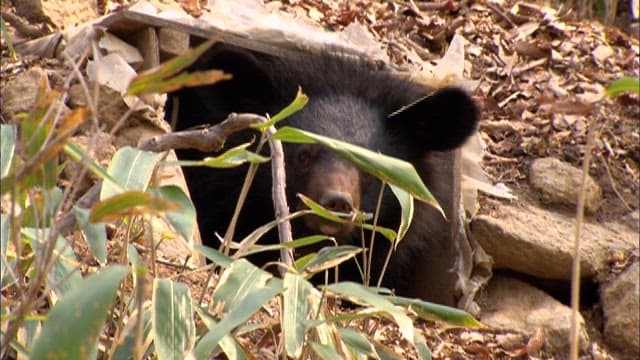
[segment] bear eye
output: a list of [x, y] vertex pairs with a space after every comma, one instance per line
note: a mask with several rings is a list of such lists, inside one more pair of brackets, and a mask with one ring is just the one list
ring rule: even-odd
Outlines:
[[310, 165], [311, 161], [311, 154], [309, 150], [305, 149], [298, 151], [297, 157], [297, 161], [300, 166], [306, 167]]

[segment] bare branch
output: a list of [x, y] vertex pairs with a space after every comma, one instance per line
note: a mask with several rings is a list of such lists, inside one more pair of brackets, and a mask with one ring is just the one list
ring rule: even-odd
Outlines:
[[[285, 190], [286, 182], [284, 156], [283, 147], [281, 141], [270, 138], [269, 142], [271, 154], [272, 178], [272, 194], [275, 210], [276, 221], [288, 217], [289, 213]], [[292, 241], [291, 223], [288, 219], [278, 223], [278, 230], [280, 243], [284, 244]], [[290, 267], [293, 263], [293, 257], [292, 250], [284, 247], [281, 250], [281, 261]], [[273, 125], [266, 130], [269, 136], [273, 135], [276, 131]], [[287, 270], [280, 266], [281, 275], [284, 277]]]
[[218, 124], [202, 129], [180, 131], [153, 137], [142, 143], [138, 148], [149, 151], [160, 152], [172, 149], [195, 149], [204, 152], [214, 152], [222, 149], [228, 137], [237, 132], [248, 129], [251, 125], [266, 122], [265, 117], [253, 114], [249, 114], [245, 113], [241, 114], [231, 113], [224, 121]]

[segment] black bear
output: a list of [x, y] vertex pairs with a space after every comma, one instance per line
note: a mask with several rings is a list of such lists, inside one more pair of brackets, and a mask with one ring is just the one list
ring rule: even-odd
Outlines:
[[[344, 54], [300, 55], [294, 58], [280, 58], [219, 43], [213, 47], [194, 64], [193, 69], [221, 69], [233, 75], [233, 79], [210, 86], [184, 89], [168, 95], [166, 117], [177, 114], [176, 129], [180, 130], [207, 123], [214, 124], [224, 120], [231, 111], [273, 115], [290, 103], [300, 86], [310, 99], [306, 107], [282, 123], [364, 147], [408, 161], [414, 165], [425, 184], [438, 200], [450, 219], [456, 208], [452, 200], [452, 150], [458, 147], [475, 131], [480, 111], [468, 94], [457, 88], [434, 90], [401, 78], [385, 70], [374, 69], [370, 62]], [[429, 205], [417, 201], [412, 227], [392, 256], [382, 284], [400, 295], [417, 297], [447, 305], [454, 305], [456, 248], [451, 239], [451, 228], [444, 217]], [[346, 213], [356, 208], [371, 213], [376, 207], [381, 183], [328, 150], [316, 145], [284, 144], [288, 205], [293, 211], [302, 207], [296, 193], [304, 194], [330, 209]], [[213, 233], [224, 234], [231, 218], [247, 167], [219, 170], [192, 167], [183, 168], [197, 212], [203, 243], [218, 247]], [[271, 197], [271, 175], [268, 165], [263, 165], [256, 176], [237, 224], [235, 239], [241, 239], [259, 226], [273, 220], [274, 212]], [[341, 244], [361, 245], [361, 230], [352, 226], [340, 226], [311, 216], [292, 223], [293, 239], [312, 234], [332, 235]], [[384, 193], [378, 224], [393, 229], [398, 227], [401, 209], [388, 187]], [[385, 239], [376, 239], [373, 251], [372, 279], [378, 278], [391, 242]], [[232, 136], [227, 145], [232, 146], [251, 140], [255, 133], [247, 131]], [[340, 280], [361, 281], [360, 273], [353, 268], [340, 272]], [[192, 150], [182, 150], [177, 152], [180, 159], [201, 159], [206, 155]], [[260, 265], [275, 259], [261, 255], [250, 259]], [[261, 241], [278, 242], [275, 231]], [[390, 117], [396, 110], [411, 104], [408, 108]]]

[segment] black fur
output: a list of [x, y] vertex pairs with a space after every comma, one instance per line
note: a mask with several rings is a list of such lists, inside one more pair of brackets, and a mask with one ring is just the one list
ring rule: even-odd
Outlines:
[[[342, 140], [409, 161], [414, 164], [425, 183], [440, 202], [447, 214], [453, 214], [456, 207], [451, 201], [451, 164], [449, 150], [459, 147], [475, 129], [479, 118], [479, 111], [472, 99], [460, 89], [448, 88], [436, 91], [399, 78], [385, 71], [376, 71], [365, 61], [338, 54], [303, 56], [293, 60], [276, 58], [220, 44], [213, 48], [194, 65], [194, 69], [219, 68], [233, 74], [234, 79], [207, 87], [186, 89], [170, 94], [166, 114], [172, 114], [173, 99], [179, 99], [176, 129], [180, 130], [207, 123], [214, 124], [224, 119], [231, 112], [249, 112], [274, 115], [292, 101], [299, 85], [311, 100], [303, 110], [284, 122], [288, 125]], [[413, 226], [393, 256], [382, 285], [394, 289], [398, 294], [418, 296], [426, 300], [453, 305], [455, 249], [450, 240], [450, 228], [439, 213], [427, 205], [417, 202]], [[358, 208], [370, 213], [374, 210], [380, 186], [378, 181], [360, 172], [326, 149], [313, 149], [306, 146], [286, 144], [287, 194], [290, 208], [295, 209], [299, 206], [295, 193], [318, 194], [318, 198], [338, 184]], [[185, 174], [198, 214], [198, 219], [204, 243], [217, 245], [213, 232], [224, 234], [235, 205], [246, 171], [246, 165], [235, 169], [215, 170], [204, 168], [184, 168]], [[269, 166], [261, 166], [240, 218], [235, 238], [240, 239], [259, 226], [274, 219]], [[399, 206], [388, 189], [385, 193], [379, 225], [397, 229], [399, 219]], [[374, 252], [374, 280], [379, 273], [389, 246], [388, 240], [377, 237]], [[300, 221], [293, 224], [295, 239], [318, 231], [308, 223]], [[359, 230], [349, 234], [336, 235], [341, 243], [360, 244]], [[229, 147], [249, 140], [256, 134], [245, 132], [234, 136], [228, 143]], [[183, 159], [200, 159], [205, 155], [194, 151], [179, 151], [178, 156]], [[358, 281], [360, 276], [352, 267], [341, 272], [341, 278]], [[262, 255], [251, 260], [261, 264], [275, 259]], [[266, 242], [277, 242], [276, 232], [267, 235]], [[417, 269], [426, 269], [425, 273], [416, 274]], [[418, 281], [426, 286], [413, 286]]]

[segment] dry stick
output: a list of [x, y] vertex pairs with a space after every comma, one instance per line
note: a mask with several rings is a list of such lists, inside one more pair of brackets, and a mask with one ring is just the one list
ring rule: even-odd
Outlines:
[[[367, 272], [365, 275], [365, 285], [369, 286], [371, 274], [372, 255], [373, 251], [375, 238], [376, 234], [376, 227], [378, 222], [378, 218], [381, 207], [381, 205], [386, 184], [385, 182], [381, 182], [381, 187], [377, 201], [373, 222], [373, 226], [371, 232], [371, 237], [369, 245], [369, 252], [367, 262]], [[379, 276], [379, 280], [381, 279], [383, 274], [381, 273]], [[392, 251], [393, 249], [388, 250]]]
[[229, 136], [237, 132], [248, 129], [251, 125], [266, 122], [266, 118], [258, 115], [245, 113], [231, 113], [224, 121], [213, 126], [202, 129], [188, 130], [155, 136], [142, 143], [139, 148], [143, 150], [158, 152], [174, 149], [195, 149], [204, 152], [212, 152], [221, 150]]
[[[591, 159], [591, 153], [593, 148], [597, 125], [594, 121], [589, 131], [585, 148], [585, 153], [583, 161], [581, 183], [580, 191], [578, 195], [576, 214], [576, 221], [574, 243], [572, 268], [571, 291], [571, 307], [572, 311], [571, 318], [570, 347], [570, 358], [574, 360], [578, 359], [579, 342], [578, 319], [578, 314], [580, 290], [580, 240], [581, 230], [584, 218], [584, 208], [587, 176]], [[603, 116], [599, 110], [598, 117]]]
[[486, 2], [485, 5], [497, 15], [504, 20], [509, 23], [512, 27], [517, 28], [517, 26], [511, 18], [499, 9], [497, 5], [493, 4], [490, 2]]
[[[234, 212], [223, 239], [223, 243], [221, 249], [224, 255], [228, 255], [231, 247], [231, 244], [240, 213], [248, 195], [249, 190], [257, 172], [258, 164], [254, 163], [251, 163], [244, 180]], [[260, 153], [265, 143], [264, 135], [259, 142], [256, 149], [256, 153]], [[209, 280], [211, 278], [211, 274], [208, 279]], [[207, 280], [206, 284], [208, 284]]]
[[[291, 225], [289, 220], [279, 221], [289, 215], [289, 210], [286, 198], [285, 185], [286, 187], [286, 179], [284, 157], [283, 147], [281, 141], [270, 138], [269, 143], [271, 152], [272, 182], [272, 194], [275, 210], [275, 216], [278, 223], [278, 229], [280, 244], [284, 244], [292, 241]], [[283, 246], [280, 251], [281, 255], [281, 262], [285, 263], [289, 268], [293, 263], [293, 257], [292, 250]], [[266, 134], [271, 137], [276, 131], [274, 126], [270, 126], [266, 131]], [[279, 266], [280, 273], [284, 277], [287, 269]]]

